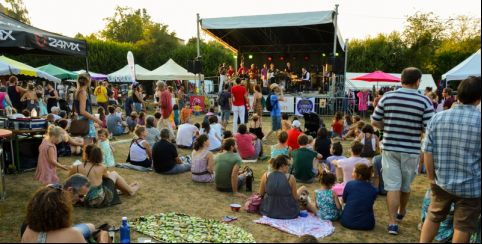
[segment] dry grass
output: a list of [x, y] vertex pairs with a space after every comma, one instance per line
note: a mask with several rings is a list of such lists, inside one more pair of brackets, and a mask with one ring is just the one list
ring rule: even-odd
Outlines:
[[[93, 209], [75, 208], [74, 223], [89, 222], [99, 225], [106, 222], [116, 225], [120, 224], [122, 215], [131, 219], [144, 215], [173, 211], [201, 217], [221, 220], [224, 215], [238, 216], [239, 220], [232, 223], [252, 233], [257, 242], [295, 242], [297, 238], [266, 226], [253, 223], [259, 216], [244, 212], [234, 213], [230, 211], [229, 204], [234, 203], [245, 203], [241, 199], [232, 197], [230, 194], [220, 193], [215, 190], [213, 184], [200, 184], [192, 182], [189, 173], [173, 176], [160, 175], [155, 173], [144, 173], [121, 169], [116, 169], [128, 182], [139, 181], [142, 185], [140, 192], [134, 197], [121, 196], [122, 204], [110, 208], [100, 209]], [[376, 228], [372, 231], [353, 231], [343, 228], [338, 222], [334, 222], [335, 230], [334, 234], [321, 240], [323, 242], [362, 242], [366, 243], [381, 242], [416, 242], [420, 239], [417, 227], [420, 217], [421, 203], [428, 184], [425, 176], [417, 176], [413, 186], [412, 198], [408, 207], [409, 211], [402, 224], [400, 235], [392, 236], [386, 232], [387, 216], [385, 197], [379, 196], [375, 204]], [[24, 219], [26, 206], [30, 197], [40, 185], [34, 178], [34, 172], [29, 172], [21, 174], [6, 176], [7, 194], [7, 200], [0, 202], [0, 242], [20, 242], [19, 227]], [[267, 162], [259, 162], [255, 164], [250, 164], [255, 173], [256, 180], [253, 185], [253, 189], [259, 189], [259, 178], [266, 169]], [[116, 151], [115, 156], [117, 161], [126, 160], [129, 143], [114, 145]], [[74, 162], [76, 158], [61, 158], [61, 163], [70, 164]], [[269, 126], [269, 118], [265, 117], [264, 127], [266, 132]], [[58, 172], [61, 180], [66, 178], [66, 172]], [[306, 185], [311, 190], [315, 190], [319, 184]], [[184, 150], [180, 150], [180, 154], [185, 155], [191, 152]], [[274, 145], [275, 139], [273, 135], [269, 143]], [[133, 240], [137, 240], [138, 234], [133, 232]], [[265, 146], [265, 152], [269, 152], [269, 147]], [[346, 150], [349, 143], [344, 143]], [[130, 139], [128, 137], [118, 139]]]

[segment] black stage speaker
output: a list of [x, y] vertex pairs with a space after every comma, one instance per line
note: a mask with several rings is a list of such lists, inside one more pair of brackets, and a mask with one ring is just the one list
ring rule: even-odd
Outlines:
[[196, 74], [202, 73], [202, 65], [201, 61], [197, 60], [188, 60], [187, 68], [188, 72], [190, 72]]
[[343, 74], [344, 72], [344, 68], [345, 62], [344, 57], [329, 57], [327, 60], [329, 65], [331, 65], [335, 74]]

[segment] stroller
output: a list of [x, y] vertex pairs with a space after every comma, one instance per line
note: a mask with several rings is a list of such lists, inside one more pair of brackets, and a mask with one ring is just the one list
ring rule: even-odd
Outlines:
[[305, 122], [305, 134], [313, 137], [316, 138], [318, 130], [322, 125], [321, 120], [318, 114], [313, 112], [309, 113], [304, 113], [303, 115]]

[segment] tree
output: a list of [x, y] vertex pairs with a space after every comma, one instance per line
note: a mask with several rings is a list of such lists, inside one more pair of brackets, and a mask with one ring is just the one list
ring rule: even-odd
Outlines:
[[5, 1], [8, 5], [6, 9], [4, 10], [5, 14], [17, 20], [27, 24], [30, 24], [30, 20], [28, 15], [28, 11], [25, 6], [23, 0], [5, 0]]
[[150, 18], [146, 13], [145, 9], [141, 10], [135, 10], [135, 11], [131, 8], [117, 6], [113, 17], [110, 17], [103, 19], [108, 22], [104, 30], [100, 32], [101, 36], [108, 40], [133, 43], [142, 40], [143, 36], [143, 28], [147, 25], [146, 21], [150, 22]]

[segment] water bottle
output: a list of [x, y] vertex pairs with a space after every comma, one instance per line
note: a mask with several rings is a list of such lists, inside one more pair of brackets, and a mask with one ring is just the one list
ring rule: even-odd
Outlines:
[[130, 243], [130, 227], [127, 222], [127, 217], [122, 217], [122, 224], [120, 227], [120, 243]]

